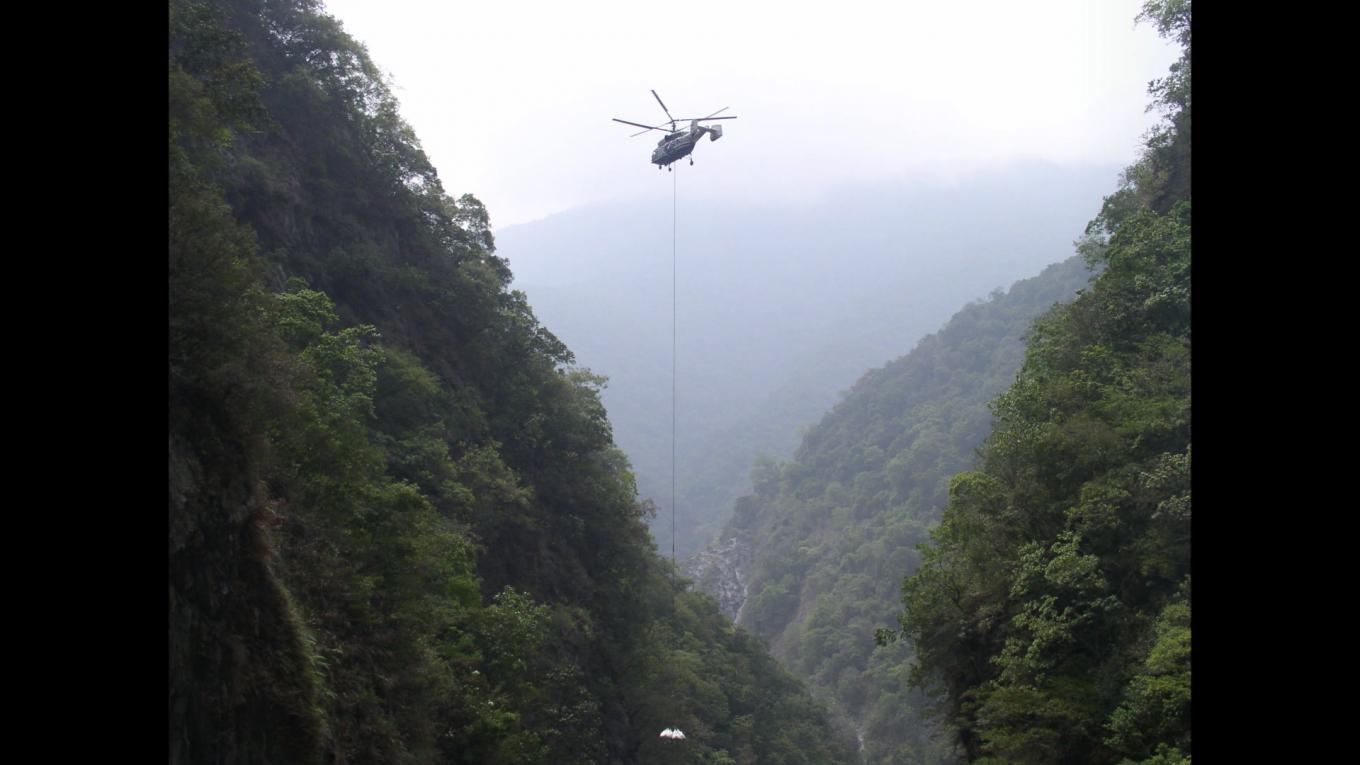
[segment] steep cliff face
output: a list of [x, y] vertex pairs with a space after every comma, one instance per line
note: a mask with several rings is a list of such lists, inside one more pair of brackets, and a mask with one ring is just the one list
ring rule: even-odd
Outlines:
[[[270, 528], [274, 516], [259, 474], [264, 444], [243, 414], [263, 396], [249, 390], [231, 368], [248, 368], [261, 360], [242, 349], [216, 357], [193, 351], [172, 330], [170, 429], [168, 442], [169, 758], [170, 763], [254, 763], [319, 761], [326, 729], [304, 628], [276, 568], [278, 547]], [[216, 328], [220, 332], [249, 325], [249, 318], [235, 313], [251, 301], [242, 299], [233, 309], [230, 290], [205, 297], [223, 311], [217, 317], [238, 320]], [[231, 229], [225, 220], [199, 217], [194, 228], [213, 237]], [[188, 223], [184, 207], [172, 210], [172, 222]]]
[[708, 548], [684, 562], [684, 574], [694, 580], [698, 588], [716, 600], [722, 613], [735, 622], [739, 621], [741, 612], [747, 598], [749, 587], [748, 574], [754, 551], [751, 541], [742, 535], [734, 534], [716, 542]]

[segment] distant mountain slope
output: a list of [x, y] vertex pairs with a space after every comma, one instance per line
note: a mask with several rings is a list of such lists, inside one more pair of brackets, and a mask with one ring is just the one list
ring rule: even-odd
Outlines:
[[[1034, 162], [979, 175], [954, 185], [882, 185], [830, 190], [822, 201], [791, 207], [713, 204], [705, 199], [699, 170], [681, 179], [678, 219], [678, 434], [678, 553], [682, 558], [701, 549], [722, 528], [734, 499], [750, 490], [748, 467], [759, 453], [784, 459], [796, 447], [800, 428], [813, 424], [864, 369], [905, 352], [965, 303], [1041, 269], [1069, 248], [1099, 195], [1116, 175], [1116, 167], [1063, 168]], [[663, 550], [669, 547], [671, 360], [671, 199], [659, 198], [582, 209], [498, 231], [498, 252], [509, 259], [535, 313], [573, 348], [581, 364], [611, 379], [603, 395], [618, 442], [636, 467], [641, 495], [655, 499], [661, 512], [651, 528]]]
[[807, 432], [793, 459], [779, 467], [766, 460], [754, 469], [755, 493], [741, 498], [720, 540], [689, 572], [745, 627], [770, 640], [774, 654], [835, 705], [861, 732], [867, 763], [932, 762], [944, 757], [920, 716], [921, 698], [907, 689], [904, 675], [890, 670], [902, 662], [902, 645], [874, 650], [874, 630], [891, 623], [899, 603], [901, 579], [912, 570], [918, 558], [914, 550], [945, 505], [949, 477], [972, 464], [973, 454], [991, 429], [988, 402], [1007, 386], [1020, 364], [1031, 320], [1056, 302], [1069, 299], [1091, 276], [1081, 259], [1074, 257], [956, 313], [941, 330], [923, 339], [909, 354], [862, 376], [840, 403]]

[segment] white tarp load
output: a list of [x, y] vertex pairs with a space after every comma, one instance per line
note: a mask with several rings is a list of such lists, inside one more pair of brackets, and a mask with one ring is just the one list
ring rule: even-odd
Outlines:
[[660, 733], [660, 737], [679, 740], [682, 740], [686, 738], [683, 732], [678, 729], [667, 728]]

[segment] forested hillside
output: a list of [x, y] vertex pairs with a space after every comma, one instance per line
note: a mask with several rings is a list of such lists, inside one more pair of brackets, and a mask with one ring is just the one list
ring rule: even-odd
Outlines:
[[1022, 361], [1026, 333], [1033, 318], [1087, 283], [1091, 272], [1075, 257], [958, 312], [942, 330], [923, 339], [911, 353], [864, 376], [832, 411], [807, 433], [794, 458], [781, 466], [765, 461], [754, 469], [755, 494], [740, 498], [718, 548], [698, 575], [702, 587], [718, 594], [724, 589], [722, 559], [738, 552], [752, 563], [741, 573], [748, 588], [744, 599], [723, 601], [731, 613], [742, 602], [738, 623], [771, 641], [772, 650], [784, 664], [802, 676], [860, 730], [866, 763], [947, 761], [949, 747], [931, 739], [932, 728], [921, 716], [923, 698], [908, 689], [905, 674], [895, 669], [908, 657], [904, 645], [874, 649], [874, 629], [891, 622], [897, 608], [901, 580], [918, 562], [913, 548], [924, 540], [944, 505], [950, 475], [972, 466], [973, 455], [991, 428], [987, 402], [1004, 390]]
[[[168, 294], [169, 482], [169, 759], [171, 763], [756, 763], [851, 763], [854, 746], [830, 728], [824, 711], [750, 638], [733, 629], [709, 598], [673, 587], [670, 567], [655, 554], [627, 462], [614, 446], [595, 378], [535, 318], [494, 249], [487, 210], [472, 196], [450, 199], [367, 53], [311, 0], [173, 0], [169, 3]], [[685, 730], [684, 743], [657, 738], [666, 726]]]
[[904, 583], [903, 632], [917, 648], [912, 679], [933, 691], [970, 761], [998, 763], [1189, 763], [1191, 756], [1191, 17], [1190, 0], [1149, 2], [1143, 16], [1181, 45], [1183, 56], [1151, 89], [1167, 119], [1149, 138], [1145, 153], [1091, 224], [1081, 250], [1104, 271], [1080, 297], [1038, 321], [1016, 382], [993, 404], [998, 424], [983, 449], [979, 468], [953, 478], [948, 507], [917, 572]]

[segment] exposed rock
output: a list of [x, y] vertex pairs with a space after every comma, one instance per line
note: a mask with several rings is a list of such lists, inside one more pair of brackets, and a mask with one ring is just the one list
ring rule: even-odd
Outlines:
[[718, 603], [721, 611], [735, 622], [745, 604], [749, 585], [747, 577], [753, 558], [753, 547], [749, 542], [736, 536], [732, 536], [726, 539], [717, 541], [704, 550], [683, 562], [684, 575], [694, 580], [698, 589], [712, 596]]

